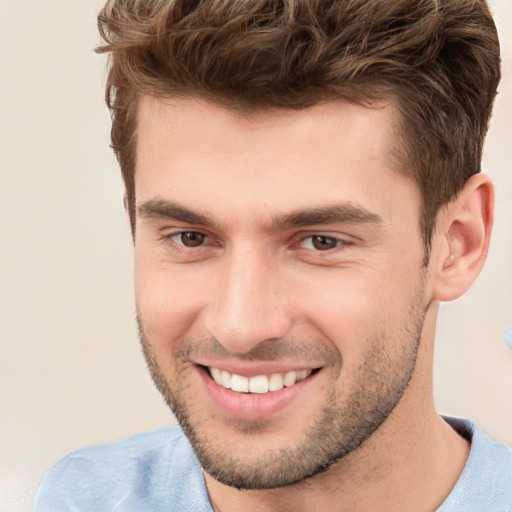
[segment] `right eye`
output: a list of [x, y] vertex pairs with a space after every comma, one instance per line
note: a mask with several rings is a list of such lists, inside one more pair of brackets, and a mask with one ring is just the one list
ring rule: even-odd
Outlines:
[[173, 234], [169, 237], [176, 243], [185, 247], [191, 248], [198, 247], [202, 245], [207, 241], [208, 237], [204, 233], [192, 231], [182, 231]]
[[318, 251], [328, 251], [336, 248], [344, 244], [343, 240], [337, 237], [319, 234], [309, 236], [303, 239], [302, 244], [304, 248], [310, 249]]

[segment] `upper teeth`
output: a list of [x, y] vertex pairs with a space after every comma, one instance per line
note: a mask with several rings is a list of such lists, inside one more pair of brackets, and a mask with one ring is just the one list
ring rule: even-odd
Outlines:
[[252, 377], [247, 377], [235, 374], [232, 374], [225, 370], [221, 370], [214, 367], [209, 367], [210, 374], [216, 383], [228, 389], [239, 392], [262, 393], [266, 393], [270, 391], [278, 391], [284, 387], [288, 387], [304, 379], [311, 374], [312, 370], [310, 369], [298, 371], [292, 371], [285, 373], [276, 373], [268, 375], [260, 375]]

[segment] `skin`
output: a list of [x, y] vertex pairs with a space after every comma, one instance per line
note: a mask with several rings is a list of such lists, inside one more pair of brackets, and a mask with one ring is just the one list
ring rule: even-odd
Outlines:
[[[423, 265], [424, 247], [419, 231], [420, 199], [416, 185], [399, 171], [392, 155], [395, 120], [393, 107], [370, 109], [338, 102], [293, 112], [278, 111], [241, 115], [199, 99], [164, 101], [146, 97], [140, 101], [136, 174], [137, 213], [135, 243], [136, 298], [143, 345], [153, 377], [186, 431], [203, 465], [208, 491], [215, 510], [351, 510], [435, 510], [450, 492], [464, 466], [470, 446], [436, 414], [432, 394], [432, 353], [438, 302], [458, 297], [470, 286], [484, 262], [492, 219], [492, 186], [485, 174], [474, 177], [457, 199], [440, 213], [428, 268]], [[270, 374], [284, 368], [317, 369], [282, 407], [266, 415], [256, 406], [252, 417], [240, 417], [223, 409], [210, 392], [212, 381], [203, 367], [211, 365], [246, 375]]]

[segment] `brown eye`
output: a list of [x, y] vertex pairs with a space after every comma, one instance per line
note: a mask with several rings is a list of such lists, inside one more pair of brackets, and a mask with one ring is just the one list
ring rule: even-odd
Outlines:
[[339, 244], [339, 240], [337, 238], [319, 235], [315, 235], [311, 237], [311, 241], [312, 245], [316, 250], [320, 251], [324, 251], [336, 248]]
[[184, 246], [189, 247], [197, 247], [203, 244], [206, 238], [205, 234], [198, 232], [182, 232], [179, 236], [180, 241]]

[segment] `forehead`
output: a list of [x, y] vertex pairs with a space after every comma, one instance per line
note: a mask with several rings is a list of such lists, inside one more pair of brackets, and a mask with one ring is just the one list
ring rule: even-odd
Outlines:
[[[373, 151], [393, 153], [393, 141], [398, 123], [398, 114], [392, 102], [366, 107], [342, 101], [330, 101], [303, 109], [272, 108], [248, 111], [235, 109], [229, 109], [201, 98], [189, 97], [166, 99], [158, 99], [144, 95], [139, 101], [137, 129], [138, 138], [145, 147], [153, 141], [157, 143], [167, 136], [167, 143], [176, 142], [182, 151], [197, 149], [196, 143], [200, 142], [205, 152], [212, 149], [231, 152], [254, 151], [260, 149], [270, 152], [278, 148], [284, 150], [281, 141], [286, 139], [286, 148], [294, 149], [301, 153], [308, 149], [303, 142], [314, 142], [317, 147], [331, 153], [336, 152], [336, 145], [350, 145], [364, 138], [367, 152], [371, 155]], [[227, 134], [231, 135], [228, 141], [224, 138]], [[365, 137], [370, 131], [371, 139]]]
[[409, 194], [413, 183], [398, 171], [398, 165], [393, 155], [396, 136], [396, 112], [391, 104], [368, 108], [343, 102], [331, 102], [301, 110], [269, 110], [245, 114], [199, 99], [188, 98], [165, 100], [143, 97], [139, 105], [137, 136], [138, 143], [135, 181], [137, 202], [152, 200], [158, 197], [184, 201], [189, 205], [211, 211], [223, 205], [222, 213], [232, 210], [260, 215], [264, 207], [279, 215], [279, 209], [312, 208], [340, 201], [350, 202], [370, 209], [385, 194], [392, 202], [400, 201], [405, 188]]

